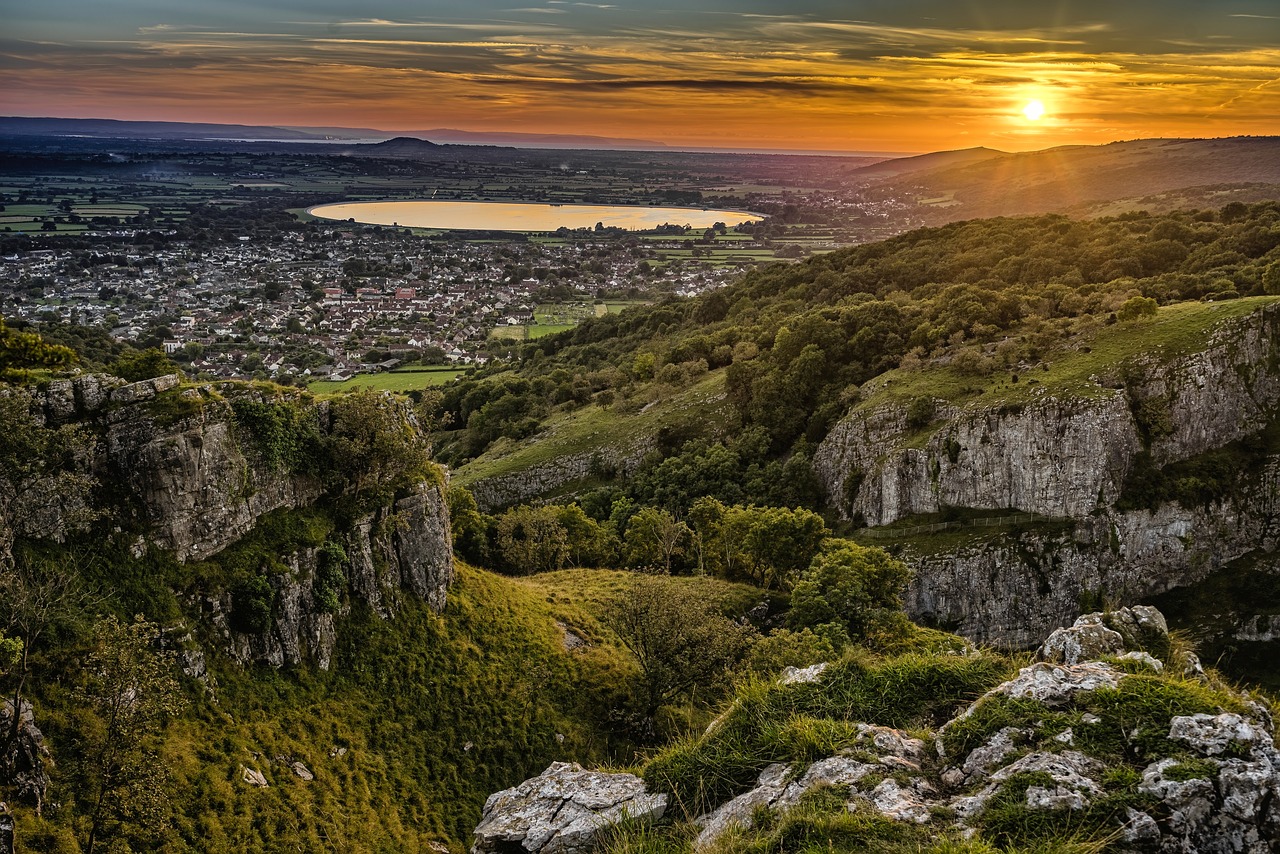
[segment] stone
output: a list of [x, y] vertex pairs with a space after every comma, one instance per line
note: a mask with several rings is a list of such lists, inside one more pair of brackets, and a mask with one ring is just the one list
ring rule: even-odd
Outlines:
[[1095, 660], [1104, 656], [1120, 653], [1125, 649], [1124, 640], [1120, 634], [1099, 623], [1078, 623], [1070, 627], [1057, 629], [1049, 636], [1038, 652], [1038, 657], [1045, 661], [1075, 665], [1084, 661]]
[[1162, 672], [1164, 668], [1164, 663], [1147, 653], [1142, 651], [1132, 651], [1116, 657], [1120, 661], [1135, 661], [1145, 665], [1155, 672]]
[[856, 741], [861, 746], [885, 758], [897, 758], [917, 765], [923, 761], [927, 751], [925, 742], [896, 729], [888, 727], [858, 723]]
[[[771, 807], [787, 790], [788, 765], [781, 763], [776, 763], [767, 767], [758, 777], [756, 787], [726, 802], [712, 812], [696, 819], [700, 831], [694, 842], [694, 852], [704, 850], [731, 828], [751, 829], [752, 817], [757, 807]], [[797, 790], [790, 798], [791, 804], [803, 793]]]
[[301, 779], [308, 782], [313, 781], [315, 778], [313, 773], [305, 764], [300, 761], [295, 760], [288, 764], [290, 768], [295, 775]]
[[971, 781], [985, 779], [993, 769], [999, 765], [1007, 757], [1018, 750], [1018, 743], [1030, 735], [1027, 731], [1012, 727], [1005, 727], [1000, 730], [984, 744], [970, 752], [961, 766], [962, 777], [961, 781], [967, 780]]
[[242, 765], [241, 768], [241, 781], [249, 785], [261, 788], [265, 788], [269, 787], [268, 782], [262, 772]]
[[511, 788], [491, 795], [486, 801], [480, 822], [474, 831], [475, 841], [471, 854], [504, 854], [515, 851], [551, 854], [588, 854], [596, 844], [600, 831], [626, 818], [641, 821], [654, 821], [661, 818], [666, 809], [667, 795], [646, 793], [643, 781], [633, 775], [588, 771], [574, 763], [554, 762], [540, 775]]
[[1171, 740], [1184, 742], [1197, 752], [1207, 756], [1217, 756], [1227, 751], [1232, 745], [1236, 745], [1252, 754], [1256, 754], [1260, 748], [1273, 747], [1273, 735], [1259, 723], [1233, 713], [1224, 713], [1217, 715], [1198, 714], [1190, 716], [1179, 716], [1172, 718], [1169, 736]]
[[[6, 746], [0, 757], [0, 784], [13, 787], [18, 799], [33, 806], [38, 814], [42, 811], [50, 783], [48, 766], [53, 764], [42, 731], [36, 726], [32, 704], [24, 698], [18, 697], [17, 739]], [[14, 724], [14, 705], [11, 699], [0, 700], [0, 732], [5, 742]]]
[[1036, 663], [1019, 671], [1015, 678], [994, 688], [989, 694], [1006, 696], [1016, 699], [1032, 699], [1052, 708], [1057, 708], [1067, 705], [1077, 693], [1117, 687], [1124, 674], [1110, 666], [1100, 662], [1086, 662], [1074, 665], [1053, 665], [1045, 663]]
[[1018, 774], [1031, 773], [1046, 773], [1054, 782], [1054, 787], [1034, 786], [1027, 789], [1027, 807], [1034, 809], [1082, 809], [1090, 804], [1092, 799], [1102, 794], [1102, 788], [1094, 778], [1100, 777], [1104, 769], [1098, 761], [1076, 751], [1066, 751], [1059, 753], [1033, 752], [992, 773], [988, 785], [978, 793], [953, 799], [949, 805], [963, 821], [980, 816], [991, 797], [997, 793], [1005, 781]]
[[1160, 841], [1161, 835], [1159, 825], [1152, 816], [1145, 812], [1139, 811], [1129, 807], [1126, 814], [1127, 821], [1122, 831], [1121, 840], [1127, 843], [1147, 844]]
[[879, 770], [877, 765], [869, 764], [847, 756], [836, 756], [814, 762], [798, 780], [787, 785], [771, 806], [780, 809], [788, 809], [794, 806], [804, 794], [819, 786], [840, 786], [853, 787], [869, 774]]
[[562, 646], [565, 651], [573, 651], [588, 646], [587, 641], [575, 632], [566, 624], [558, 620], [554, 622], [560, 631], [562, 636]]
[[783, 669], [778, 679], [778, 684], [783, 685], [812, 683], [818, 681], [829, 665], [826, 661], [803, 668], [789, 666]]
[[900, 821], [922, 824], [927, 823], [932, 817], [927, 799], [932, 790], [923, 780], [914, 779], [908, 787], [901, 786], [892, 778], [886, 778], [872, 790], [867, 799], [876, 811], [888, 818]]

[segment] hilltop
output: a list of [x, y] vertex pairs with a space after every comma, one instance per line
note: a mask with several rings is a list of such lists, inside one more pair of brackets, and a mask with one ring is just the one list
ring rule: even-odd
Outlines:
[[[1088, 213], [1101, 203], [1140, 199], [1176, 190], [1246, 184], [1280, 185], [1280, 137], [1239, 137], [1219, 139], [1144, 139], [1097, 146], [1070, 146], [1023, 153], [1008, 153], [977, 149], [944, 153], [874, 165], [852, 174], [873, 178], [883, 194], [912, 194], [922, 203], [924, 220], [932, 225], [963, 219], [1047, 213], [1051, 211]], [[1272, 185], [1270, 199], [1280, 194]]]

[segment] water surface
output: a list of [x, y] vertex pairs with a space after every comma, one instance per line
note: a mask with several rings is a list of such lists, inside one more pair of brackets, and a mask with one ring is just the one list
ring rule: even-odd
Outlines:
[[560, 205], [532, 203], [442, 201], [394, 201], [341, 203], [312, 207], [308, 212], [316, 217], [333, 220], [353, 220], [358, 223], [439, 229], [524, 231], [554, 231], [559, 228], [593, 228], [596, 224], [633, 230], [648, 230], [664, 224], [685, 225], [702, 230], [720, 221], [730, 226], [764, 219], [759, 215], [739, 211], [676, 207], [601, 205]]

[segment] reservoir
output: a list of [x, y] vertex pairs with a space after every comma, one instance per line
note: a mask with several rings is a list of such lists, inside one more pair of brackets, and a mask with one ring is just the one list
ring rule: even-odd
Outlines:
[[719, 221], [729, 226], [763, 220], [761, 215], [738, 211], [677, 207], [484, 202], [430, 201], [384, 201], [330, 204], [309, 208], [308, 213], [319, 218], [343, 221], [350, 219], [363, 224], [441, 229], [551, 232], [563, 226], [571, 229], [592, 228], [597, 224], [631, 230], [648, 230], [664, 224], [685, 225], [704, 230]]

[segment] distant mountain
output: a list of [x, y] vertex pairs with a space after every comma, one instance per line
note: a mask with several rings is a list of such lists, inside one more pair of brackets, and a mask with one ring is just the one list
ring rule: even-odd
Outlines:
[[[963, 219], [1055, 212], [1088, 212], [1121, 200], [1137, 200], [1175, 191], [1219, 185], [1252, 185], [1251, 197], [1280, 198], [1280, 137], [1235, 137], [1218, 139], [1155, 139], [1120, 142], [1099, 146], [1069, 146], [1024, 153], [993, 152], [969, 162], [930, 161], [936, 154], [908, 159], [926, 167], [885, 175], [896, 161], [875, 165], [853, 174], [874, 179], [887, 195], [914, 196], [922, 202], [926, 222], [935, 224]], [[1276, 185], [1269, 193], [1258, 185]], [[1219, 196], [1218, 205], [1232, 199]]]
[[154, 122], [122, 121], [107, 119], [78, 119], [35, 117], [0, 117], [0, 135], [63, 136], [89, 136], [110, 138], [217, 139], [246, 139], [317, 140], [323, 137], [299, 130], [269, 126], [175, 122]]
[[982, 147], [960, 150], [936, 152], [910, 157], [896, 158], [859, 169], [853, 174], [858, 177], [891, 177], [958, 166], [999, 157], [1006, 156], [1005, 152]]
[[272, 140], [315, 142], [342, 140], [360, 141], [383, 139], [388, 142], [429, 139], [448, 144], [481, 145], [500, 145], [518, 147], [579, 149], [665, 149], [667, 145], [660, 141], [583, 135], [547, 134], [529, 134], [510, 132], [476, 132], [445, 128], [427, 130], [389, 131], [369, 128], [281, 126], [263, 126], [186, 122], [155, 122], [43, 117], [0, 117], [0, 135], [43, 136], [84, 136], [108, 138]]
[[624, 138], [614, 138], [588, 135], [536, 134], [509, 132], [476, 132], [444, 128], [408, 132], [414, 136], [426, 137], [448, 143], [523, 146], [547, 148], [598, 148], [631, 149], [668, 148], [667, 144], [651, 140]]
[[349, 153], [367, 156], [400, 157], [412, 158], [438, 150], [441, 146], [431, 141], [412, 137], [399, 136], [382, 142], [358, 145], [343, 149], [343, 153]]

